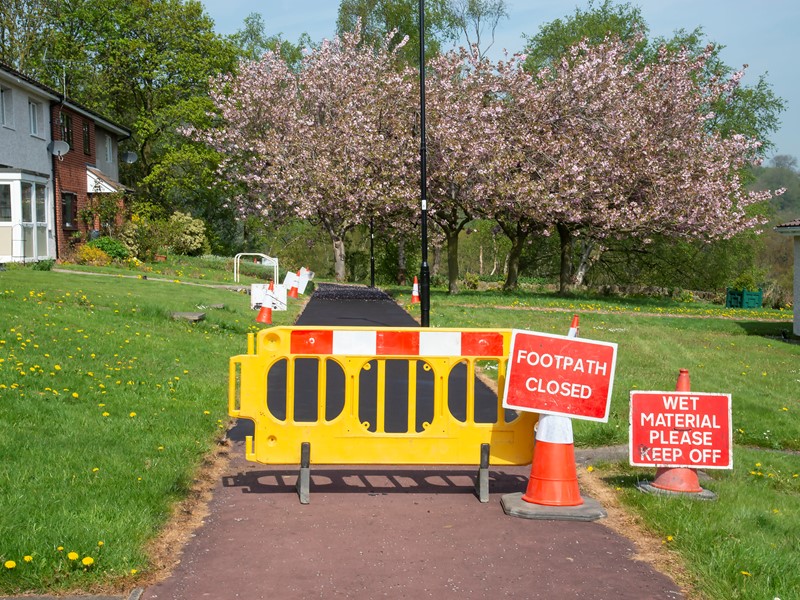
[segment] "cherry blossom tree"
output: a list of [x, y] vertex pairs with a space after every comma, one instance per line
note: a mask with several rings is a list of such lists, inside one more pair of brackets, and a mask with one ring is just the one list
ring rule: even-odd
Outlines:
[[[724, 136], [706, 125], [715, 116], [710, 107], [731, 97], [741, 78], [741, 71], [726, 79], [708, 81], [698, 76], [714, 48], [699, 56], [663, 48], [655, 59], [630, 61], [633, 43], [611, 39], [594, 46], [584, 41], [572, 47], [562, 59], [533, 76], [535, 85], [515, 87], [506, 105], [527, 105], [528, 110], [512, 113], [520, 132], [516, 137], [508, 129], [487, 170], [511, 180], [499, 197], [512, 198], [515, 189], [522, 201], [507, 205], [506, 211], [519, 226], [526, 218], [556, 227], [562, 246], [561, 291], [565, 291], [571, 283], [569, 269], [573, 239], [579, 235], [601, 243], [610, 237], [635, 237], [646, 240], [656, 234], [706, 240], [726, 238], [760, 223], [759, 218], [748, 214], [748, 206], [770, 198], [770, 192], [745, 192], [740, 176], [746, 166], [757, 161], [759, 142], [736, 133]], [[593, 244], [586, 244], [588, 258]]]
[[396, 48], [360, 46], [358, 30], [322, 43], [306, 55], [298, 71], [291, 69], [277, 52], [266, 52], [259, 62], [242, 63], [238, 74], [222, 77], [215, 82], [213, 96], [221, 121], [215, 130], [198, 134], [224, 155], [219, 174], [241, 184], [241, 192], [233, 199], [242, 214], [259, 214], [270, 220], [289, 214], [318, 223], [329, 233], [333, 247], [336, 280], [345, 279], [345, 237], [352, 228], [373, 219], [390, 219], [399, 212], [408, 212], [413, 196], [413, 179], [409, 179], [416, 158], [410, 144], [414, 114], [407, 104], [412, 99], [410, 78], [396, 67]]

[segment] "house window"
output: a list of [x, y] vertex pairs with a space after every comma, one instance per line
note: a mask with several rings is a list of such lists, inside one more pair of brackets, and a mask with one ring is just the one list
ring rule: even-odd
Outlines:
[[22, 223], [33, 223], [33, 217], [34, 185], [27, 182], [23, 182], [21, 187], [22, 195], [21, 199], [22, 209]]
[[70, 114], [60, 113], [61, 129], [61, 139], [69, 144], [71, 148], [73, 145], [73, 131], [72, 118]]
[[105, 148], [106, 162], [113, 164], [113, 141], [110, 135], [105, 135]]
[[11, 184], [0, 184], [0, 223], [6, 223], [11, 222]]
[[0, 125], [11, 127], [13, 125], [12, 96], [12, 90], [4, 87], [0, 87]]
[[29, 112], [29, 117], [30, 131], [31, 135], [36, 136], [40, 136], [40, 114], [41, 108], [39, 104], [33, 101], [29, 100], [28, 104]]
[[90, 127], [88, 121], [84, 121], [82, 126], [83, 140], [83, 150], [85, 155], [91, 155], [90, 131]]
[[78, 222], [77, 220], [78, 216], [77, 199], [76, 194], [68, 192], [62, 192], [62, 220], [64, 229], [77, 229]]
[[42, 224], [46, 223], [47, 217], [45, 208], [46, 204], [46, 186], [42, 184], [36, 184], [35, 194], [36, 222]]

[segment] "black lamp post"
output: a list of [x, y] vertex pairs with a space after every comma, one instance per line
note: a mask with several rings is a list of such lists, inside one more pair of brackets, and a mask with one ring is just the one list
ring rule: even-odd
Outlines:
[[430, 300], [430, 275], [428, 261], [427, 203], [427, 186], [426, 177], [427, 173], [426, 154], [425, 88], [425, 54], [424, 31], [424, 0], [419, 0], [419, 36], [420, 58], [420, 175], [421, 201], [421, 221], [422, 261], [420, 279], [420, 293], [421, 325], [429, 328]]

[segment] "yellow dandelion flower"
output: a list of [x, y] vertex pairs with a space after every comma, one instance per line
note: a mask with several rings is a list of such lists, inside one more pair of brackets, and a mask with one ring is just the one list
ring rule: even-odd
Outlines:
[[24, 561], [29, 563], [33, 561], [33, 557], [30, 555], [26, 555], [23, 559]]
[[747, 577], [751, 577], [752, 576], [751, 573], [750, 573], [746, 571], [741, 571], [740, 573], [745, 576]]
[[136, 412], [131, 412], [129, 415], [131, 418], [136, 417]]
[[67, 558], [70, 560], [77, 560], [79, 557], [78, 553], [73, 551], [72, 551], [67, 554]]
[[13, 569], [17, 566], [16, 565], [15, 561], [11, 560], [8, 560], [4, 562], [4, 567], [9, 570]]
[[56, 371], [60, 371], [61, 370], [61, 366], [57, 364], [54, 367], [54, 368]]
[[94, 559], [90, 556], [86, 556], [81, 561], [84, 566], [90, 566], [94, 563]]
[[79, 396], [80, 395], [76, 392], [73, 392], [72, 395], [73, 398], [78, 398]]
[[587, 467], [587, 471], [589, 472], [593, 472], [594, 471], [594, 467], [590, 465], [590, 466]]
[[101, 547], [104, 546], [104, 542], [102, 541], [98, 541], [97, 545], [99, 546], [97, 547]]
[[99, 471], [99, 468], [95, 467], [92, 470], [93, 473], [95, 473]]
[[[211, 414], [210, 411], [206, 410], [204, 410], [203, 413], [205, 415], [209, 415]], [[591, 470], [591, 467], [590, 468]]]
[[60, 552], [64, 550], [64, 547], [63, 546], [59, 546], [58, 545], [57, 550]]
[[103, 417], [107, 417], [111, 415], [110, 414], [109, 412], [103, 412], [102, 415]]
[[134, 574], [138, 573], [137, 569], [131, 569], [130, 572], [132, 575], [136, 575]]

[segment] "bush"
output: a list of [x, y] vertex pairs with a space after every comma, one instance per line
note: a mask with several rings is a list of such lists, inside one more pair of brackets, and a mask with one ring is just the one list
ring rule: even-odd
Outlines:
[[31, 266], [31, 270], [44, 271], [50, 271], [52, 268], [55, 262], [53, 259], [47, 259], [34, 262]]
[[109, 237], [100, 237], [85, 244], [90, 247], [99, 249], [106, 253], [110, 257], [115, 260], [126, 260], [130, 254], [125, 244], [120, 240]]
[[99, 248], [93, 247], [88, 244], [84, 244], [78, 249], [76, 259], [79, 264], [85, 264], [95, 266], [107, 266], [111, 261], [111, 257], [104, 251]]
[[210, 247], [205, 234], [205, 223], [200, 219], [195, 219], [186, 213], [176, 212], [169, 219], [166, 226], [168, 245], [174, 253], [184, 255], [197, 256], [210, 251]]

